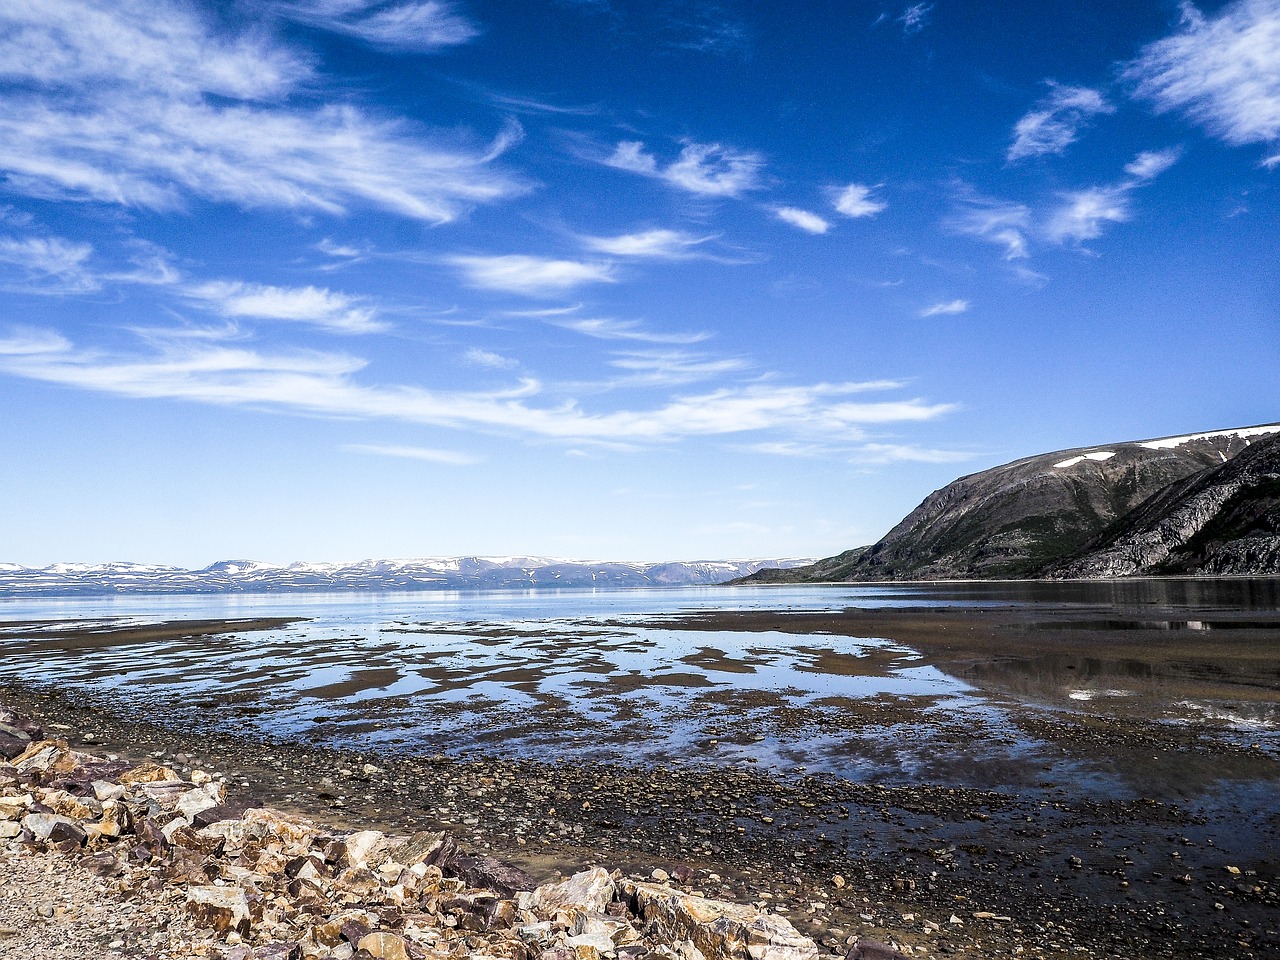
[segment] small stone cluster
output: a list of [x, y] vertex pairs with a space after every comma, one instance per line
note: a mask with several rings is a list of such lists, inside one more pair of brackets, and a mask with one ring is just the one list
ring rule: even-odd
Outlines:
[[[597, 867], [537, 888], [525, 874], [490, 857], [469, 855], [446, 833], [420, 833], [398, 839], [370, 829], [338, 836], [310, 820], [263, 808], [239, 808], [228, 800], [222, 778], [195, 770], [185, 780], [173, 769], [151, 762], [135, 765], [80, 753], [0, 708], [0, 789], [0, 842], [74, 856], [125, 895], [179, 904], [210, 937], [192, 945], [191, 955], [234, 960], [430, 960], [449, 957], [487, 957], [496, 960], [817, 960], [818, 948], [782, 917], [684, 892], [666, 883], [629, 880]], [[858, 956], [887, 956], [865, 941]]]

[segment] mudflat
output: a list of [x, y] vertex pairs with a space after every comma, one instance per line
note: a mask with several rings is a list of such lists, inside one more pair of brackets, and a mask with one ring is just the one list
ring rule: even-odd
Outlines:
[[[1275, 726], [1280, 700], [1280, 615], [1072, 607], [969, 607], [806, 612], [719, 612], [649, 618], [663, 631], [787, 635], [798, 652], [797, 668], [836, 677], [878, 670], [874, 661], [907, 647], [911, 670], [930, 668], [963, 684], [968, 707], [958, 712], [946, 697], [884, 693], [863, 697], [833, 690], [790, 703], [785, 691], [716, 686], [678, 704], [704, 713], [683, 751], [644, 752], [645, 716], [610, 730], [607, 751], [586, 751], [597, 731], [580, 721], [564, 737], [584, 743], [558, 760], [522, 750], [531, 732], [564, 718], [553, 709], [514, 728], [505, 714], [469, 704], [465, 749], [442, 749], [442, 739], [379, 740], [357, 749], [333, 746], [323, 723], [273, 734], [208, 700], [208, 709], [171, 709], [161, 697], [148, 710], [101, 692], [10, 681], [0, 698], [78, 741], [131, 758], [159, 754], [223, 771], [260, 800], [337, 824], [400, 830], [442, 828], [543, 878], [596, 862], [641, 874], [687, 866], [700, 889], [732, 899], [772, 905], [834, 953], [855, 934], [894, 941], [931, 955], [988, 956], [1019, 952], [1046, 956], [1183, 957], [1280, 956], [1280, 745]], [[703, 644], [690, 654], [686, 679], [733, 672], [749, 660]], [[40, 656], [40, 644], [74, 642], [76, 627], [63, 623], [47, 638], [23, 629], [22, 658]], [[604, 699], [644, 678], [602, 670], [596, 695]], [[849, 653], [831, 637], [873, 638], [892, 642]], [[771, 763], [749, 763], [751, 746], [768, 739]], [[190, 637], [191, 627], [177, 622], [151, 627]], [[98, 624], [83, 639], [98, 644], [105, 634]], [[370, 725], [379, 722], [377, 704], [365, 706]], [[339, 680], [326, 696], [350, 694]]]

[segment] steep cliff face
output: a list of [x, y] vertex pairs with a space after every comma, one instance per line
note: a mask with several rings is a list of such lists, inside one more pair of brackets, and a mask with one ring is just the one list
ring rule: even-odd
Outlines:
[[1162, 574], [1261, 575], [1280, 574], [1280, 435], [1260, 440], [1227, 463], [1181, 480], [1151, 498], [1083, 547], [1076, 557], [1048, 566], [1045, 575], [1056, 578], [1099, 578]]
[[[1174, 486], [1221, 467], [1262, 439], [1280, 436], [1280, 423], [1190, 435], [1066, 450], [1027, 458], [958, 479], [929, 496], [878, 543], [788, 571], [764, 571], [747, 579], [751, 582], [775, 582], [1000, 579], [1034, 577], [1050, 566], [1080, 554], [1086, 545], [1143, 503], [1163, 493], [1174, 494]], [[1247, 563], [1224, 548], [1215, 549], [1213, 563]], [[1208, 493], [1200, 509], [1219, 512]], [[1106, 576], [1110, 573], [1081, 573], [1085, 576]]]

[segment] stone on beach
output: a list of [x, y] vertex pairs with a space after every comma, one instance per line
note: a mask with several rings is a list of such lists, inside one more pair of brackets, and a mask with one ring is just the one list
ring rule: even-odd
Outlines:
[[763, 913], [750, 907], [686, 894], [658, 884], [623, 880], [621, 886], [622, 892], [640, 918], [660, 931], [664, 938], [674, 941], [689, 940], [704, 956], [736, 960], [816, 960], [818, 953], [816, 943], [801, 935], [786, 918]]
[[251, 917], [249, 903], [243, 890], [216, 886], [197, 886], [188, 889], [186, 907], [200, 925], [206, 927], [223, 936], [233, 931], [242, 937], [248, 936], [251, 928]]

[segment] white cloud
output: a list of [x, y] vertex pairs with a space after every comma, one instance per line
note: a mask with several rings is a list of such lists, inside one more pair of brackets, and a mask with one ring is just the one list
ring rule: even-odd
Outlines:
[[[25, 292], [62, 294], [90, 292], [99, 289], [101, 285], [98, 279], [88, 267], [87, 262], [94, 248], [88, 243], [76, 243], [57, 237], [29, 237], [17, 238], [0, 236], [0, 265], [16, 266], [22, 275], [16, 286]], [[0, 272], [0, 284], [12, 289], [14, 285], [6, 283]]]
[[1097, 90], [1047, 81], [1049, 93], [1036, 107], [1021, 118], [1014, 126], [1014, 137], [1007, 153], [1008, 162], [1012, 162], [1028, 157], [1061, 153], [1076, 140], [1080, 129], [1095, 115], [1113, 113], [1115, 108]]
[[683, 190], [702, 195], [735, 197], [744, 192], [758, 187], [758, 175], [764, 160], [759, 154], [736, 150], [716, 144], [685, 142], [678, 159], [663, 167], [652, 153], [647, 152], [643, 143], [636, 141], [623, 141], [618, 143], [613, 154], [603, 160], [606, 165], [662, 180]]
[[490, 369], [512, 369], [519, 366], [519, 361], [504, 356], [497, 353], [479, 348], [474, 347], [468, 349], [463, 356], [466, 363], [475, 366]]
[[898, 19], [903, 25], [904, 34], [909, 35], [916, 33], [924, 29], [934, 8], [934, 3], [921, 2], [907, 7]]
[[637, 321], [624, 321], [608, 318], [582, 318], [551, 321], [555, 325], [597, 339], [631, 341], [661, 344], [690, 344], [703, 341], [710, 338], [712, 334], [705, 332], [678, 333], [674, 332], [665, 333], [648, 330]]
[[27, 330], [0, 339], [0, 373], [118, 396], [174, 399], [217, 405], [242, 405], [308, 414], [364, 419], [387, 419], [460, 428], [498, 429], [548, 439], [630, 443], [667, 441], [768, 431], [809, 434], [833, 442], [861, 437], [863, 424], [929, 421], [954, 410], [954, 405], [917, 399], [859, 402], [848, 398], [869, 388], [864, 383], [832, 383], [792, 386], [761, 382], [675, 397], [655, 408], [588, 413], [575, 400], [542, 407], [531, 402], [543, 389], [537, 381], [526, 380], [505, 391], [451, 392], [406, 385], [364, 385], [354, 378], [367, 365], [360, 357], [308, 351], [274, 355], [186, 338], [152, 341], [159, 349], [149, 354], [109, 354], [77, 350], [56, 334]]
[[1193, 4], [1183, 2], [1181, 30], [1148, 46], [1125, 69], [1123, 77], [1133, 83], [1135, 96], [1152, 102], [1158, 112], [1178, 111], [1229, 144], [1272, 143], [1280, 138], [1280, 0], [1237, 0], [1222, 7], [1213, 18], [1206, 18]]
[[811, 234], [824, 234], [829, 230], [830, 224], [823, 218], [811, 212], [802, 209], [791, 207], [777, 207], [772, 210], [777, 218]]
[[480, 458], [460, 452], [440, 449], [403, 445], [361, 444], [347, 444], [339, 448], [346, 452], [361, 453], [388, 457], [409, 459], [454, 466], [463, 466], [472, 465], [482, 462]]
[[513, 254], [509, 255], [457, 255], [446, 258], [446, 262], [458, 268], [469, 285], [480, 288], [518, 293], [533, 296], [555, 295], [589, 283], [614, 282], [613, 269], [609, 263], [574, 261]]
[[874, 188], [860, 184], [852, 183], [840, 189], [836, 194], [833, 201], [834, 206], [837, 211], [845, 216], [852, 218], [858, 218], [874, 216], [887, 208], [887, 203], [871, 197], [871, 193]]
[[941, 464], [962, 462], [972, 459], [974, 455], [970, 452], [929, 448], [906, 444], [868, 443], [862, 445], [854, 450], [853, 462], [859, 464], [884, 464], [900, 462], [911, 462]]
[[713, 378], [747, 368], [751, 365], [740, 358], [717, 358], [680, 351], [654, 351], [623, 354], [609, 361], [610, 365], [634, 374], [626, 381], [630, 385], [642, 384], [651, 386], [689, 383]]
[[1138, 181], [1145, 181], [1153, 179], [1172, 167], [1181, 156], [1181, 151], [1178, 147], [1164, 150], [1140, 152], [1125, 168], [1125, 172], [1131, 177]]
[[1104, 224], [1123, 222], [1131, 218], [1127, 186], [1109, 187], [1095, 187], [1063, 194], [1063, 202], [1050, 216], [1045, 228], [1047, 238], [1056, 243], [1094, 239], [1101, 235]]
[[456, 12], [451, 4], [434, 0], [423, 2], [388, 3], [383, 0], [296, 0], [277, 7], [284, 15], [310, 25], [356, 37], [371, 44], [406, 50], [427, 51], [467, 43], [479, 34], [479, 29], [470, 21]]
[[183, 296], [200, 303], [205, 308], [223, 317], [303, 322], [338, 333], [357, 334], [377, 332], [387, 329], [387, 324], [376, 320], [376, 311], [362, 298], [311, 286], [291, 288], [234, 281], [210, 281], [188, 286], [181, 291]]
[[584, 237], [583, 242], [589, 249], [615, 256], [674, 260], [691, 258], [699, 256], [698, 247], [715, 237], [711, 236], [698, 237], [684, 232], [667, 229], [653, 229], [636, 233], [609, 237]]
[[519, 188], [490, 165], [519, 134], [514, 126], [486, 147], [433, 146], [404, 122], [370, 117], [352, 105], [304, 107], [287, 104], [291, 92], [323, 93], [323, 80], [313, 74], [307, 59], [259, 34], [225, 35], [185, 6], [163, 0], [61, 0], [57, 4], [0, 5], [0, 79], [9, 82], [0, 88], [0, 167], [10, 189], [45, 198], [90, 200], [155, 209], [179, 209], [191, 196], [239, 205], [339, 212], [356, 203], [431, 222], [446, 223], [470, 205], [510, 195]]
[[1027, 233], [1031, 225], [1031, 212], [1028, 207], [1021, 204], [988, 199], [972, 195], [965, 198], [960, 211], [948, 221], [948, 225], [958, 232], [970, 235], [1004, 248], [1006, 261], [1029, 257]]
[[939, 302], [921, 310], [918, 316], [929, 317], [943, 315], [955, 315], [967, 312], [970, 307], [969, 300], [956, 299], [949, 301]]

